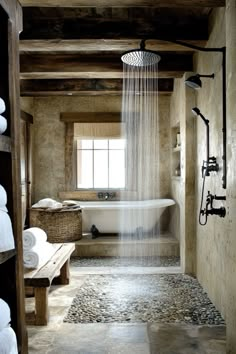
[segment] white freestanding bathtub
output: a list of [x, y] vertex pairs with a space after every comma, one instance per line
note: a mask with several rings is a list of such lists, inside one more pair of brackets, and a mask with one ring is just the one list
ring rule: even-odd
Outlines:
[[141, 228], [145, 231], [151, 230], [156, 224], [165, 208], [175, 204], [175, 201], [171, 199], [154, 199], [156, 200], [132, 201], [77, 201], [82, 210], [82, 228], [83, 232], [90, 232], [92, 225], [96, 226], [100, 233], [119, 233], [121, 232], [126, 233], [135, 232], [136, 228]]

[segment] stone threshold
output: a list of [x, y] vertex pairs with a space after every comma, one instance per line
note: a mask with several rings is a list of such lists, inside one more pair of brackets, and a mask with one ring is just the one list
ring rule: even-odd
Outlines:
[[75, 242], [75, 250], [72, 256], [89, 257], [112, 257], [127, 256], [131, 257], [144, 256], [179, 256], [179, 241], [169, 234], [158, 235], [156, 239], [132, 240], [122, 240], [122, 243], [118, 236], [103, 236], [93, 239], [90, 234], [85, 234], [87, 235], [83, 235], [82, 239]]
[[152, 267], [132, 266], [124, 267], [120, 266], [116, 267], [112, 266], [113, 267], [73, 267], [73, 264], [70, 268], [71, 274], [78, 275], [78, 274], [83, 275], [95, 274], [100, 275], [114, 274], [133, 275], [139, 275], [162, 274], [182, 274], [181, 267], [176, 266], [162, 267]]

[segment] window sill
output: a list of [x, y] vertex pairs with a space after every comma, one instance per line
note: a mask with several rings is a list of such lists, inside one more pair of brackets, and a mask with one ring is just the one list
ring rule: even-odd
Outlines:
[[122, 198], [121, 197], [126, 199], [127, 200], [131, 200], [136, 198], [136, 192], [134, 191], [120, 190], [116, 189], [110, 190], [100, 189], [98, 190], [81, 190], [67, 191], [59, 192], [59, 198], [62, 200], [70, 199], [75, 200], [98, 200], [98, 192], [105, 191], [110, 191], [115, 192], [116, 196], [111, 200], [119, 200]]

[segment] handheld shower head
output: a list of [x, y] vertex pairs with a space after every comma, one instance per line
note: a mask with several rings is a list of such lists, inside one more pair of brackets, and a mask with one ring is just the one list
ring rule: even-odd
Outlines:
[[142, 40], [140, 44], [140, 48], [139, 49], [135, 49], [124, 53], [121, 57], [122, 62], [129, 65], [134, 66], [143, 67], [152, 65], [157, 64], [160, 60], [161, 58], [156, 52], [148, 50], [145, 49], [145, 40]]
[[192, 109], [192, 113], [197, 116], [200, 116], [206, 125], [209, 125], [209, 120], [206, 119], [202, 114], [199, 109], [200, 108], [195, 107], [193, 108]]
[[196, 107], [192, 108], [192, 113], [197, 116], [198, 115], [200, 114], [200, 110]]
[[[193, 110], [192, 111], [195, 116], [200, 116], [204, 122], [206, 127], [206, 163], [208, 164], [210, 159], [209, 156], [209, 120], [206, 119], [202, 114], [199, 109], [200, 108], [195, 107], [191, 109]], [[203, 167], [202, 168], [203, 170]]]

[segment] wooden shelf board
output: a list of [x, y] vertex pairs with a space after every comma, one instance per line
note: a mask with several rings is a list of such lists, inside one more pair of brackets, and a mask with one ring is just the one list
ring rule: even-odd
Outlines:
[[0, 252], [0, 264], [1, 264], [5, 262], [9, 259], [13, 257], [15, 254], [16, 256], [16, 250], [14, 249], [12, 250], [11, 250], [4, 252]]
[[7, 152], [11, 153], [11, 138], [7, 136], [1, 135], [0, 136], [0, 151]]

